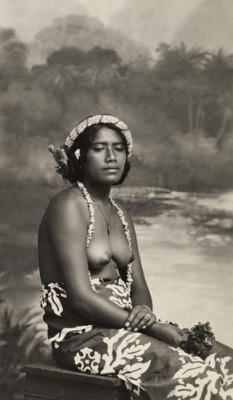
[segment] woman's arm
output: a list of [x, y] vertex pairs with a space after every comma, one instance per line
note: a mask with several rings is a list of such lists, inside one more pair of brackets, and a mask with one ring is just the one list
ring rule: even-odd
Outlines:
[[151, 326], [156, 322], [156, 318], [152, 311], [152, 301], [150, 293], [146, 282], [141, 263], [135, 231], [133, 223], [131, 218], [127, 211], [121, 207], [124, 213], [125, 218], [128, 224], [131, 236], [131, 241], [132, 249], [134, 256], [134, 260], [132, 266], [132, 277], [133, 279], [131, 295], [133, 305], [133, 309], [130, 314], [126, 321], [125, 325], [128, 330], [132, 330], [137, 331], [144, 328]]
[[145, 278], [141, 263], [138, 247], [136, 235], [133, 223], [130, 215], [126, 212], [127, 223], [128, 221], [131, 237], [131, 241], [132, 249], [134, 257], [134, 261], [132, 267], [132, 278], [133, 278], [131, 298], [132, 298], [133, 306], [140, 305], [147, 305], [152, 311], [152, 300], [150, 292], [147, 284]]
[[[130, 229], [132, 244], [132, 248], [135, 259], [133, 263], [132, 270], [133, 283], [132, 286], [132, 299], [134, 307], [127, 319], [125, 325], [130, 330], [139, 331], [169, 344], [175, 347], [179, 346], [183, 334], [181, 329], [168, 323], [156, 323], [156, 318], [152, 311], [152, 299], [146, 282], [141, 263], [135, 230], [132, 220], [129, 214], [124, 209], [124, 213]], [[149, 307], [150, 311], [143, 306]]]
[[81, 196], [77, 196], [78, 192], [63, 192], [51, 202], [46, 214], [46, 224], [51, 244], [56, 261], [62, 275], [69, 300], [72, 307], [76, 312], [98, 325], [113, 328], [119, 328], [123, 327], [129, 312], [121, 308], [92, 289], [90, 284], [88, 266], [86, 244], [87, 236], [87, 229], [89, 222], [89, 214], [86, 205]]

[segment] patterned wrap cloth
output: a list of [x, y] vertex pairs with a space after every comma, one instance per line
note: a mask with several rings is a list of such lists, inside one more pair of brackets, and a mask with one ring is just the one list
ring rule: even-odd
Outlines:
[[[233, 400], [233, 350], [225, 345], [216, 342], [205, 360], [187, 353], [180, 348], [175, 348], [159, 340], [142, 333], [128, 331], [123, 328], [119, 329], [111, 329], [98, 326], [91, 321], [77, 314], [70, 305], [63, 282], [42, 285], [41, 300], [41, 305], [44, 310], [44, 320], [48, 326], [48, 337], [52, 345], [53, 355], [58, 365], [64, 368], [93, 374], [117, 376], [124, 381], [128, 390], [140, 399], [142, 395], [151, 400]], [[128, 284], [121, 278], [111, 281], [97, 278], [93, 279], [90, 275], [91, 288], [119, 306], [127, 310], [132, 310], [132, 305]]]

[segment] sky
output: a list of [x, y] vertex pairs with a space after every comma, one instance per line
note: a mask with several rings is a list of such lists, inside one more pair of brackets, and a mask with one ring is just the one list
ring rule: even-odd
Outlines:
[[143, 44], [143, 43], [154, 52], [159, 43], [164, 42], [174, 45], [179, 45], [182, 41], [189, 47], [201, 47], [210, 51], [215, 51], [222, 47], [227, 51], [233, 53], [233, 43], [232, 39], [233, 35], [233, 0], [125, 0], [125, 5], [114, 16], [115, 27], [119, 29], [125, 29], [136, 40]]
[[146, 46], [154, 53], [159, 43], [164, 42], [171, 44], [178, 44], [183, 40], [188, 47], [200, 46], [208, 50], [217, 50], [222, 47], [229, 52], [233, 52], [233, 44], [232, 40], [233, 34], [233, 0], [65, 0], [0, 0], [0, 27], [12, 27], [17, 31], [19, 38], [26, 42], [32, 40], [37, 32], [52, 24], [54, 19], [71, 14], [87, 13], [98, 18], [109, 27], [123, 31], [137, 42]]
[[31, 40], [38, 31], [50, 25], [55, 18], [62, 17], [71, 14], [75, 14], [86, 11], [91, 15], [100, 18], [104, 23], [108, 23], [111, 15], [120, 10], [123, 5], [125, 0], [54, 0], [0, 0], [0, 26], [4, 27], [14, 27], [18, 33], [21, 39], [27, 41]]

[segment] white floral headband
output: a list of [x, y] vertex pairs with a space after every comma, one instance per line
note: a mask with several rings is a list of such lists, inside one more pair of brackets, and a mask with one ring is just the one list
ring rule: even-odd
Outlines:
[[74, 142], [79, 135], [87, 128], [95, 124], [101, 123], [105, 124], [106, 123], [110, 123], [114, 125], [121, 130], [121, 131], [125, 138], [127, 143], [128, 152], [128, 156], [129, 158], [132, 154], [132, 136], [126, 124], [122, 121], [121, 121], [117, 118], [111, 115], [105, 114], [101, 114], [103, 115], [97, 115], [89, 117], [80, 122], [70, 133], [67, 138], [65, 142], [65, 145], [69, 148], [71, 148]]
[[[117, 118], [111, 115], [107, 114], [102, 114], [100, 115], [90, 116], [79, 123], [70, 133], [66, 139], [65, 144], [60, 147], [56, 149], [53, 145], [50, 145], [48, 149], [52, 153], [57, 164], [58, 164], [57, 171], [59, 173], [65, 178], [68, 171], [68, 163], [67, 165], [68, 158], [66, 153], [66, 149], [70, 149], [77, 138], [85, 129], [95, 124], [101, 123], [105, 124], [109, 123], [115, 125], [122, 133], [126, 140], [128, 153], [126, 158], [130, 158], [132, 154], [132, 150], [133, 146], [132, 141], [132, 136], [130, 131], [125, 123]], [[80, 149], [76, 149], [75, 155], [78, 160], [80, 157]]]

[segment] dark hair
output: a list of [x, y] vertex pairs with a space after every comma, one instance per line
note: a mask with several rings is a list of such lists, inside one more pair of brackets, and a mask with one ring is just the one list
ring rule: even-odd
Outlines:
[[[95, 134], [100, 131], [101, 128], [106, 127], [113, 130], [119, 134], [122, 138], [126, 153], [128, 156], [128, 148], [125, 136], [122, 133], [120, 129], [113, 124], [109, 123], [97, 123], [99, 124], [94, 124], [84, 130], [76, 139], [70, 149], [66, 150], [67, 155], [68, 159], [67, 163], [68, 165], [68, 171], [65, 177], [69, 182], [73, 184], [80, 180], [82, 183], [84, 178], [83, 173], [83, 167], [85, 163], [88, 150], [91, 146], [95, 137]], [[130, 163], [127, 157], [124, 170], [122, 175], [120, 179], [116, 184], [117, 185], [123, 183], [130, 169]], [[80, 158], [78, 159], [76, 158], [75, 153], [76, 149], [80, 149]]]

